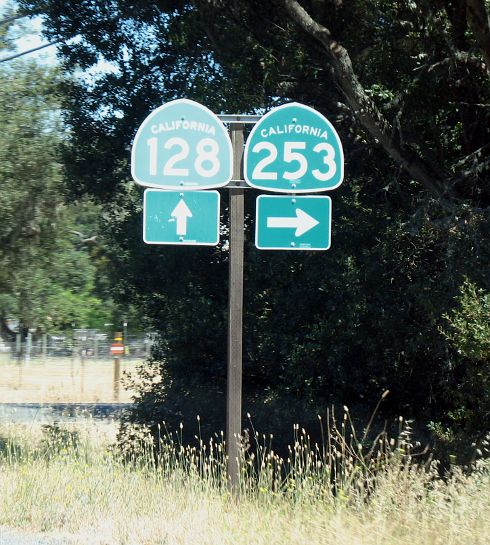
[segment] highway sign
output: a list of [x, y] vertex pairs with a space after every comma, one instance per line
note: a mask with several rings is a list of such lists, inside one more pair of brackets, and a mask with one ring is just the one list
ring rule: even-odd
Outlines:
[[330, 248], [331, 232], [331, 198], [324, 196], [272, 196], [262, 195], [257, 198], [256, 205], [256, 222], [255, 243], [257, 248], [267, 250], [326, 250]]
[[131, 164], [132, 178], [142, 186], [164, 189], [194, 190], [216, 188], [226, 185], [232, 178], [232, 145], [227, 131], [216, 115], [203, 105], [187, 99], [179, 99], [167, 103], [154, 110], [143, 122], [137, 131], [132, 148]]
[[322, 115], [312, 108], [298, 103], [290, 103], [273, 109], [263, 117], [254, 127], [247, 141], [244, 156], [244, 176], [247, 183], [253, 187], [274, 192], [289, 193], [310, 193], [334, 189], [342, 183], [344, 171], [344, 161], [342, 145], [338, 135], [331, 123]]
[[219, 226], [220, 196], [217, 191], [195, 191], [191, 192], [167, 191], [152, 189], [147, 189], [144, 194], [144, 215], [143, 238], [146, 244], [200, 245], [217, 245], [219, 241]]

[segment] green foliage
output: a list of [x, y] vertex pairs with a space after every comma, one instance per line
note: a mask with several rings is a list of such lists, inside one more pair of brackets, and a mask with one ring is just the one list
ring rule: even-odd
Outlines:
[[490, 362], [490, 293], [486, 292], [470, 281], [466, 279], [460, 290], [460, 295], [456, 298], [457, 306], [450, 314], [445, 314], [448, 324], [448, 330], [445, 334], [447, 338], [460, 354], [477, 362], [484, 366]]
[[12, 28], [14, 21], [11, 19], [16, 16], [16, 11], [15, 4], [9, 0], [3, 7], [2, 11], [0, 13], [0, 20], [2, 20], [2, 24], [0, 24], [0, 53], [1, 53], [12, 48], [13, 44]]
[[42, 435], [42, 439], [39, 445], [40, 455], [45, 459], [57, 458], [61, 459], [65, 457], [69, 459], [75, 458], [79, 455], [81, 448], [81, 440], [79, 431], [68, 429], [56, 422], [55, 423], [43, 425], [41, 429]]
[[[475, 356], [485, 349], [483, 329], [480, 337], [464, 318], [470, 307], [456, 315], [449, 313], [466, 276], [487, 293], [490, 289], [489, 151], [490, 121], [488, 74], [467, 17], [460, 17], [450, 1], [300, 2], [318, 24], [326, 25], [335, 40], [347, 50], [360, 89], [378, 110], [377, 128], [388, 135], [391, 147], [419, 160], [442, 183], [442, 198], [435, 199], [406, 171], [412, 161], [400, 160], [366, 129], [363, 109], [352, 108], [330, 53], [290, 19], [282, 2], [129, 2], [122, 0], [108, 3], [23, 0], [20, 5], [29, 10], [42, 10], [47, 16], [47, 37], [65, 40], [80, 35], [78, 42], [61, 48], [67, 67], [88, 69], [104, 58], [116, 69], [67, 84], [66, 117], [71, 137], [64, 142], [64, 164], [70, 192], [75, 196], [89, 193], [104, 205], [103, 239], [113, 266], [116, 296], [142, 309], [161, 338], [152, 361], [142, 371], [143, 381], [131, 419], [152, 424], [206, 414], [210, 431], [223, 426], [226, 371], [226, 296], [228, 255], [225, 241], [215, 249], [144, 247], [141, 240], [141, 190], [130, 181], [128, 147], [142, 119], [163, 102], [183, 96], [198, 100], [216, 112], [253, 112], [292, 100], [309, 104], [326, 114], [338, 130], [346, 150], [346, 183], [334, 193], [333, 248], [327, 253], [259, 252], [246, 240], [244, 385], [245, 407], [274, 432], [296, 420], [306, 421], [332, 403], [349, 405], [363, 413], [385, 389], [391, 392], [383, 405], [384, 415], [403, 414], [473, 438], [488, 428], [488, 410], [468, 395], [477, 382]], [[252, 231], [256, 191], [249, 190], [246, 199], [247, 232]], [[477, 393], [483, 400], [489, 387], [481, 382]], [[223, 190], [224, 223], [227, 219], [227, 195]]]
[[41, 331], [53, 331], [74, 327], [98, 327], [111, 320], [115, 308], [108, 294], [107, 277], [108, 261], [99, 248], [85, 245], [83, 239], [91, 240], [98, 228], [100, 209], [88, 199], [68, 204], [66, 186], [62, 176], [60, 160], [60, 144], [66, 136], [62, 127], [60, 104], [62, 79], [57, 69], [42, 67], [30, 62], [18, 62], [12, 65], [0, 67], [0, 220], [3, 229], [0, 235], [0, 316], [19, 318], [24, 328], [36, 328]]
[[459, 293], [455, 298], [456, 304], [450, 312], [444, 315], [445, 321], [441, 328], [443, 334], [458, 355], [452, 359], [453, 381], [447, 385], [447, 395], [452, 397], [453, 403], [442, 421], [431, 423], [432, 430], [446, 452], [468, 454], [470, 447], [469, 440], [478, 445], [485, 441], [488, 430], [486, 418], [490, 410], [490, 294], [466, 277], [459, 289]]
[[60, 140], [60, 133], [55, 90], [57, 75], [31, 64], [17, 64], [12, 68], [2, 69], [0, 73], [1, 88], [0, 99], [0, 183], [2, 189], [0, 199], [0, 217], [3, 228], [0, 237], [0, 290], [16, 300], [16, 311], [26, 325], [32, 328], [34, 308], [30, 305], [28, 295], [42, 291], [49, 275], [45, 270], [45, 265], [50, 263], [58, 248], [57, 233], [61, 221], [64, 187], [62, 182], [60, 166], [56, 159], [56, 150]]

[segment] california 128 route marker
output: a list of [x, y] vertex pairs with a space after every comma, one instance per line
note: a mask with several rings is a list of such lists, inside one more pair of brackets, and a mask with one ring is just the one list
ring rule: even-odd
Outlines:
[[132, 178], [141, 186], [163, 189], [179, 189], [183, 191], [216, 188], [226, 185], [232, 178], [232, 145], [226, 128], [216, 115], [203, 105], [187, 99], [176, 99], [157, 108], [147, 116], [137, 131], [132, 148], [131, 161]]

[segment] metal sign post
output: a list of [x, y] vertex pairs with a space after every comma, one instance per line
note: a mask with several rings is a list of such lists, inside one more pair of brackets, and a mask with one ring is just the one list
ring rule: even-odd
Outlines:
[[[226, 434], [228, 461], [228, 476], [231, 490], [238, 491], [240, 468], [239, 462], [241, 437], [242, 387], [242, 334], [243, 312], [243, 277], [244, 255], [244, 188], [231, 188], [229, 195], [230, 230], [229, 239], [229, 291], [228, 314], [228, 351], [227, 374], [227, 429]], [[240, 181], [243, 157], [244, 130], [242, 124], [232, 123], [230, 128], [233, 150], [234, 179]]]
[[242, 378], [243, 298], [244, 242], [244, 191], [247, 186], [243, 176], [244, 138], [244, 124], [256, 124], [261, 116], [247, 115], [220, 115], [219, 118], [222, 122], [230, 124], [229, 129], [232, 143], [233, 155], [233, 178], [226, 187], [229, 188], [229, 264], [228, 329], [227, 384], [227, 403], [226, 440], [228, 464], [227, 468], [230, 490], [235, 494], [239, 492], [242, 424]]

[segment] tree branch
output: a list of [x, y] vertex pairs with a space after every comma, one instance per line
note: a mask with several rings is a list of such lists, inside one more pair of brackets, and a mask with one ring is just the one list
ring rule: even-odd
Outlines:
[[485, 61], [488, 74], [490, 75], [490, 19], [485, 7], [484, 0], [467, 0], [467, 10], [468, 20], [482, 52]]
[[394, 137], [393, 127], [384, 116], [364, 90], [355, 73], [348, 51], [334, 39], [329, 29], [315, 21], [296, 0], [281, 0], [291, 18], [309, 34], [320, 42], [324, 47], [331, 61], [338, 84], [349, 105], [362, 125], [381, 145], [393, 160], [402, 166], [412, 178], [420, 183], [434, 196], [439, 199], [447, 199], [450, 190], [447, 181], [449, 177], [442, 169], [433, 167], [428, 161], [409, 148], [402, 146]]

